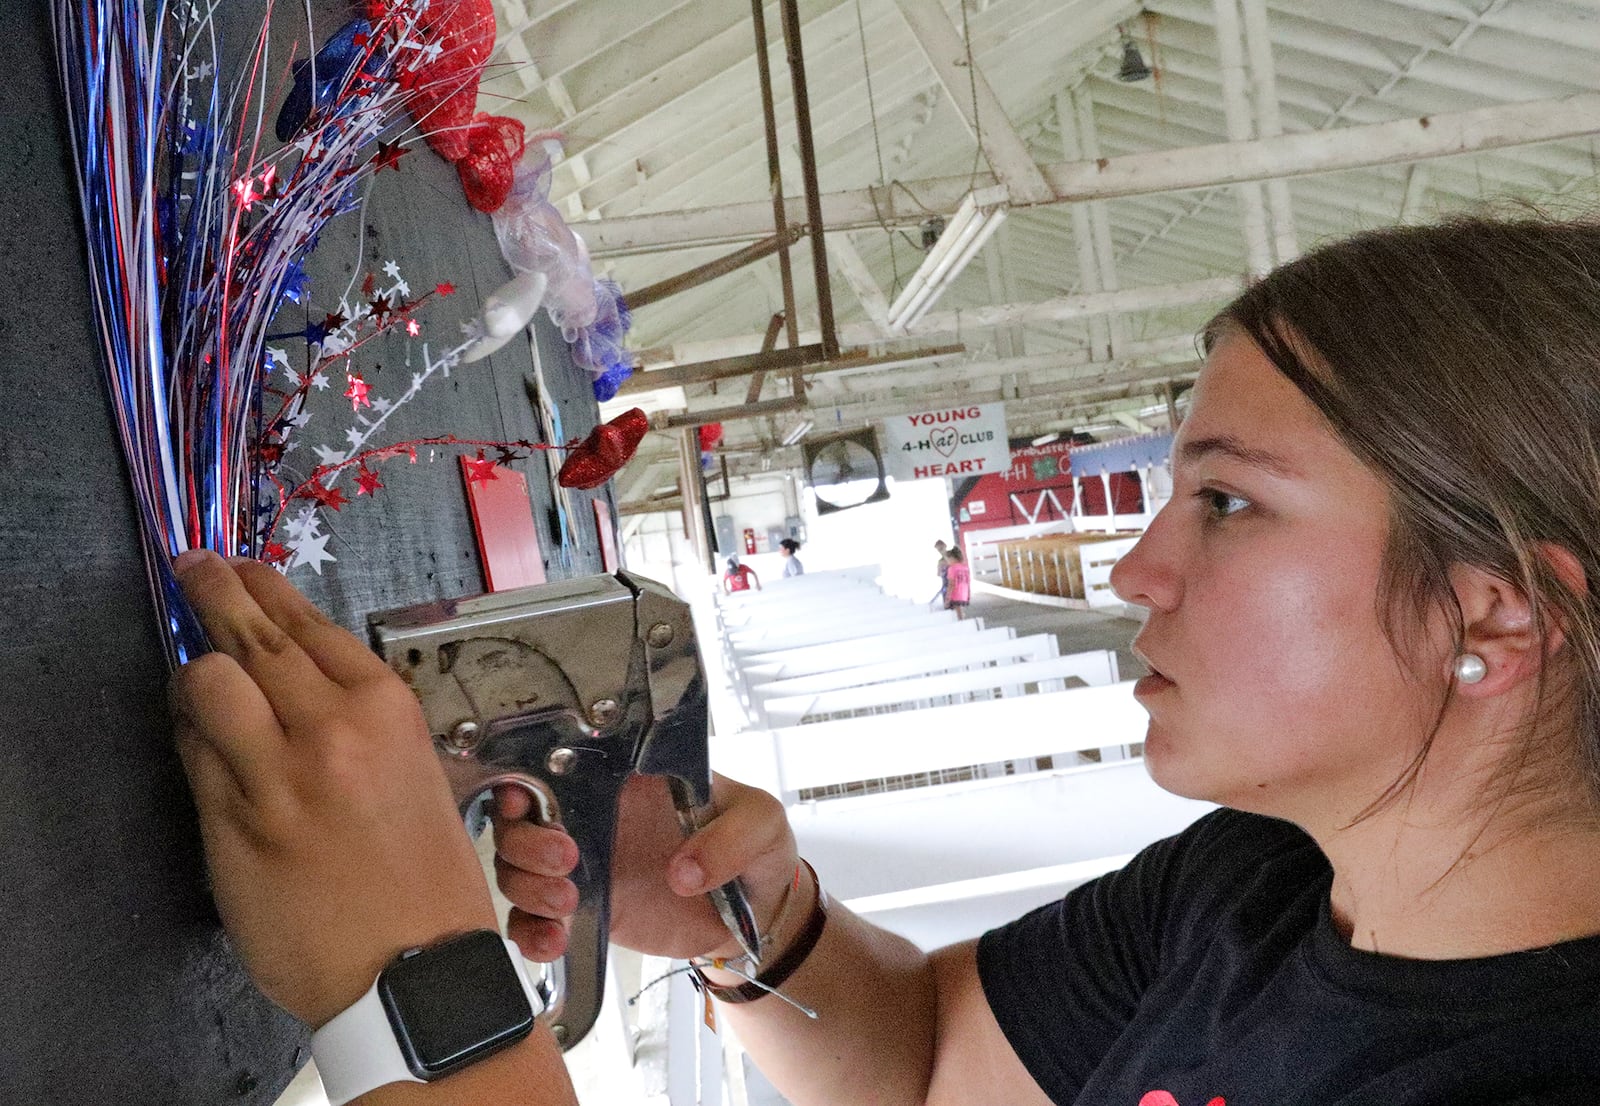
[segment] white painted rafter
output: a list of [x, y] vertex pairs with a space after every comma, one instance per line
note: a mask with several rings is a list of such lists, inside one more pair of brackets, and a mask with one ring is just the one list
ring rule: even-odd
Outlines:
[[[1054, 191], [1050, 204], [1143, 195], [1416, 161], [1600, 133], [1600, 93], [1581, 93], [1553, 100], [1534, 101], [1308, 133], [1293, 133], [1248, 142], [1226, 143], [1043, 166], [1041, 170]], [[770, 233], [771, 203], [758, 201], [616, 219], [602, 219], [585, 226], [585, 236], [596, 255], [620, 256], [665, 248], [755, 239]], [[926, 217], [924, 209], [952, 212], [973, 183], [970, 175], [909, 182], [921, 205], [910, 204], [892, 189], [865, 189], [825, 194], [822, 199], [824, 221], [829, 231], [917, 222]], [[788, 207], [795, 222], [804, 221], [802, 202], [791, 198]], [[996, 183], [988, 174], [978, 174], [979, 186]]]
[[975, 139], [979, 141], [997, 180], [1006, 187], [1015, 202], [1026, 204], [1045, 203], [1053, 194], [1019, 134], [1011, 123], [986, 77], [970, 57], [965, 43], [938, 0], [894, 0], [945, 91]]

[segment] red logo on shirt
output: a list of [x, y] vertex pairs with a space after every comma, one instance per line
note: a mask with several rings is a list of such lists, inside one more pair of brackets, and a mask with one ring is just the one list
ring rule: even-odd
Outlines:
[[[1171, 1093], [1164, 1090], [1154, 1090], [1145, 1094], [1140, 1100], [1138, 1106], [1180, 1106], [1179, 1102]], [[1226, 1106], [1225, 1098], [1218, 1096], [1209, 1101], [1205, 1106]]]

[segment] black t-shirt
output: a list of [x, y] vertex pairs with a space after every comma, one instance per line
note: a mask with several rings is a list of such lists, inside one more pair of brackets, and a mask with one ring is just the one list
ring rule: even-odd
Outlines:
[[1222, 809], [1139, 854], [1129, 865], [982, 937], [977, 964], [986, 996], [1004, 1034], [1041, 1088], [1060, 1106], [1566, 1106], [1600, 1103], [1600, 936], [1541, 949], [1470, 960], [1421, 962], [1355, 950], [1335, 931], [1329, 910], [1332, 869], [1309, 836], [1288, 823]]

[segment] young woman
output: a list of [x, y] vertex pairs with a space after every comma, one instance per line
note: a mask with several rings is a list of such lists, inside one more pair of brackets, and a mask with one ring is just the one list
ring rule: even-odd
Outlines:
[[[1600, 1061], [1600, 545], [1600, 229], [1575, 224], [1468, 222], [1366, 234], [1311, 253], [1251, 287], [1206, 330], [1207, 358], [1173, 451], [1174, 497], [1113, 576], [1119, 594], [1149, 611], [1135, 646], [1151, 668], [1135, 691], [1150, 716], [1145, 761], [1162, 787], [1225, 807], [1146, 851], [1127, 867], [982, 938], [927, 954], [824, 901], [774, 798], [721, 780], [716, 820], [683, 843], [658, 784], [640, 780], [625, 797], [616, 856], [613, 940], [669, 956], [729, 957], [737, 953], [701, 893], [742, 873], [768, 936], [762, 971], [819, 1015], [815, 1022], [770, 996], [721, 1009], [789, 1102], [1137, 1106], [1548, 1106], [1594, 1101]], [[351, 639], [320, 622], [269, 569], [188, 559], [183, 579], [226, 657], [202, 658], [177, 678], [181, 749], [194, 780], [221, 908], [255, 973], [287, 1007], [314, 1021], [358, 994], [362, 976], [422, 933], [480, 918], [483, 906], [409, 695]], [[516, 904], [509, 932], [531, 956], [559, 955], [576, 856], [561, 832], [520, 822], [526, 798], [501, 794], [499, 882]], [[563, 1101], [568, 1091], [541, 1036], [468, 1089], [518, 1102]], [[392, 832], [435, 868], [436, 889], [394, 874]], [[712, 987], [739, 986], [738, 974], [705, 966]], [[352, 916], [321, 906], [335, 894], [361, 906]]]

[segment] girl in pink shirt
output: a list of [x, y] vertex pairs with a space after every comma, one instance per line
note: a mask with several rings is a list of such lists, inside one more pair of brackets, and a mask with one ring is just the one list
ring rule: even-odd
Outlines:
[[970, 571], [959, 548], [952, 547], [945, 552], [944, 557], [947, 565], [946, 576], [947, 583], [945, 608], [955, 610], [959, 619], [964, 617], [964, 612], [970, 600]]

